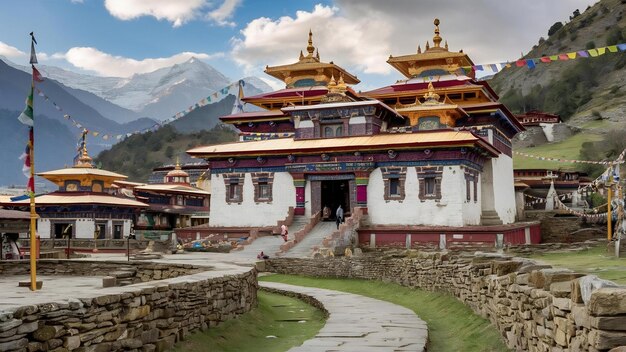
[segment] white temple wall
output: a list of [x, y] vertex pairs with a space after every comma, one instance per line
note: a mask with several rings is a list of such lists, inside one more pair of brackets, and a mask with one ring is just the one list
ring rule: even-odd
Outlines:
[[[476, 183], [470, 181], [470, 199], [468, 202], [466, 191], [462, 192], [463, 196], [463, 200], [462, 213], [464, 225], [479, 225], [482, 211], [481, 208], [481, 188], [480, 176]], [[461, 189], [465, 190], [466, 188], [465, 178], [463, 177], [461, 181]], [[474, 187], [477, 187], [477, 191], [474, 193]], [[476, 192], [477, 197], [475, 198], [473, 197]]]
[[37, 233], [42, 239], [45, 238], [51, 238], [51, 232], [52, 234], [50, 220], [45, 218], [41, 218], [37, 219]]
[[80, 239], [94, 239], [95, 224], [93, 219], [76, 219], [75, 226], [75, 238]]
[[512, 158], [502, 153], [498, 158], [491, 159], [493, 172], [494, 202], [495, 209], [503, 223], [507, 224], [515, 222], [516, 214], [516, 208], [513, 171], [513, 162]]
[[473, 210], [466, 217], [463, 213], [465, 204], [465, 182], [464, 173], [460, 166], [445, 166], [443, 170], [441, 191], [443, 196], [439, 201], [433, 200], [420, 201], [419, 197], [418, 180], [415, 167], [407, 167], [405, 186], [405, 198], [401, 201], [384, 201], [384, 183], [381, 170], [377, 168], [371, 173], [367, 190], [368, 198], [368, 212], [371, 223], [378, 225], [420, 225], [443, 226], [463, 226], [465, 221], [475, 222], [475, 219], [480, 217], [480, 210], [476, 211], [472, 205], [467, 205], [465, 208]]
[[245, 173], [241, 203], [226, 203], [226, 187], [224, 181], [223, 175], [219, 174], [213, 175], [211, 185], [211, 211], [210, 226], [241, 227], [249, 227], [272, 226], [276, 225], [277, 221], [285, 219], [288, 213], [288, 207], [295, 207], [295, 189], [292, 176], [286, 172], [274, 172], [272, 191], [272, 203], [254, 202], [254, 187], [250, 173]]
[[123, 221], [122, 232], [122, 238], [125, 238], [129, 236], [130, 234], [132, 221], [130, 220], [125, 220]]

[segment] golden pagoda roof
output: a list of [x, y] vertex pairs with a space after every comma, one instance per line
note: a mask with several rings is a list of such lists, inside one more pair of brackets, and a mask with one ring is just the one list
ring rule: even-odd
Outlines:
[[49, 177], [68, 176], [85, 176], [83, 175], [98, 176], [112, 178], [122, 180], [127, 178], [127, 176], [109, 171], [106, 170], [90, 168], [73, 167], [71, 168], [67, 168], [38, 173], [36, 174], [49, 180]]
[[170, 171], [166, 174], [166, 177], [189, 177], [189, 174], [181, 169], [181, 167], [178, 161], [178, 159], [174, 169]]
[[[127, 198], [123, 198], [105, 194], [74, 193], [62, 192], [57, 193], [55, 192], [38, 196], [36, 199], [36, 205], [39, 206], [49, 205], [96, 204], [120, 206], [139, 207], [147, 207], [147, 204]], [[30, 201], [29, 199], [11, 202], [2, 201], [2, 204], [9, 205], [28, 205]]]
[[467, 55], [462, 50], [458, 52], [449, 52], [447, 40], [442, 48], [441, 44], [442, 38], [440, 37], [439, 24], [439, 19], [434, 20], [435, 27], [432, 48], [427, 40], [424, 52], [418, 45], [417, 53], [393, 57], [391, 54], [387, 62], [408, 78], [416, 77], [421, 75], [432, 76], [432, 72], [454, 72], [463, 66], [471, 66], [474, 64]]
[[326, 85], [332, 76], [338, 77], [342, 75], [346, 84], [357, 84], [361, 81], [358, 78], [332, 62], [326, 63], [320, 61], [319, 51], [317, 51], [313, 45], [312, 37], [312, 33], [310, 30], [307, 48], [307, 55], [304, 55], [301, 50], [298, 62], [291, 64], [275, 66], [267, 66], [264, 72], [284, 82], [288, 88], [297, 87], [299, 82], [305, 79], [311, 80], [305, 85]]
[[325, 153], [333, 151], [352, 152], [350, 151], [374, 150], [430, 148], [457, 146], [480, 146], [494, 156], [500, 154], [497, 150], [481, 138], [468, 131], [440, 130], [439, 131], [395, 134], [396, 133], [323, 139], [307, 139], [297, 140], [290, 138], [275, 139], [256, 141], [238, 142], [199, 147], [187, 151], [191, 156], [208, 159], [221, 158], [232, 156], [284, 155], [310, 153]]

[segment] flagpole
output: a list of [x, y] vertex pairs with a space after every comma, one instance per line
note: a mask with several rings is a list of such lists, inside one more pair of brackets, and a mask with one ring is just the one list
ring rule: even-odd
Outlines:
[[[37, 216], [36, 211], [34, 178], [35, 174], [34, 153], [34, 111], [33, 113], [33, 124], [30, 128], [29, 135], [31, 147], [30, 148], [30, 161], [31, 165], [30, 172], [30, 178], [29, 183], [32, 182], [32, 188], [30, 192], [30, 280], [31, 278], [30, 287], [31, 291], [37, 291], [36, 262], [36, 236], [37, 238], [36, 229], [36, 220]], [[37, 61], [35, 54], [34, 45], [36, 42], [33, 32], [31, 32], [31, 56], [30, 60], [33, 70], [31, 80], [31, 96], [34, 89], [35, 79], [34, 74], [34, 65]], [[31, 104], [35, 105], [32, 101]], [[34, 96], [32, 100], [34, 101]]]

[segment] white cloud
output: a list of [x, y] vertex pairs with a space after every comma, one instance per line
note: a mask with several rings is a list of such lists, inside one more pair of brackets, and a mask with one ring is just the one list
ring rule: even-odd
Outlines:
[[187, 22], [197, 17], [197, 12], [201, 11], [207, 4], [206, 0], [105, 0], [105, 6], [111, 15], [122, 20], [131, 20], [143, 16], [152, 16], [159, 20], [166, 20], [172, 23], [174, 27], [178, 27]]
[[4, 43], [0, 41], [0, 56], [4, 56], [8, 58], [16, 58], [23, 57], [27, 55], [26, 53], [14, 47]]
[[359, 18], [347, 18], [341, 14], [338, 8], [316, 4], [312, 12], [298, 11], [294, 17], [285, 16], [275, 20], [263, 17], [251, 21], [241, 32], [242, 37], [232, 39], [232, 54], [236, 62], [244, 67], [248, 73], [258, 73], [265, 64], [273, 65], [291, 63], [298, 60], [300, 50], [306, 50], [309, 29], [312, 29], [314, 46], [319, 50], [322, 61], [331, 61], [345, 68], [370, 73], [387, 73], [391, 69], [385, 62], [389, 54], [389, 42], [393, 27], [388, 23], [378, 20], [375, 15]]
[[[204, 53], [184, 52], [169, 57], [161, 58], [150, 58], [139, 60], [118, 56], [114, 56], [91, 47], [75, 47], [68, 50], [63, 56], [67, 61], [76, 67], [85, 70], [94, 72], [102, 76], [125, 77], [129, 77], [135, 74], [151, 72], [161, 68], [184, 62], [193, 57], [205, 60], [223, 56], [223, 53], [209, 54]], [[54, 54], [52, 58], [59, 58], [59, 54]]]
[[249, 22], [231, 42], [233, 59], [245, 68], [247, 74], [260, 74], [265, 66], [297, 62], [299, 51], [305, 49], [309, 27], [313, 30], [314, 45], [319, 48], [322, 61], [332, 61], [358, 75], [363, 75], [379, 84], [387, 84], [401, 76], [386, 61], [390, 55], [398, 56], [415, 53], [418, 45], [424, 49], [427, 40], [432, 44], [434, 17], [441, 19], [441, 36], [448, 41], [451, 51], [464, 50], [475, 63], [491, 63], [517, 59], [522, 51], [527, 53], [541, 36], [546, 36], [549, 27], [556, 21], [566, 21], [577, 7], [582, 11], [596, 0], [579, 0], [532, 2], [516, 2], [496, 0], [482, 0], [479, 7], [475, 1], [441, 0], [397, 0], [391, 1], [369, 0], [334, 0], [334, 6], [317, 5], [310, 11], [298, 11], [295, 15], [276, 18], [259, 17]]
[[84, 0], [69, 0], [72, 2], [70, 3], [77, 4], [83, 4], [84, 2]]
[[237, 7], [241, 2], [241, 0], [225, 0], [218, 8], [208, 13], [207, 16], [210, 19], [214, 21], [221, 26], [233, 26], [236, 24], [232, 21], [228, 21], [233, 15]]

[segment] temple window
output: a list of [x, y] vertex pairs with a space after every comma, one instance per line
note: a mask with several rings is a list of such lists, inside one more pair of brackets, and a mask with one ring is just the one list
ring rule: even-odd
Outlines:
[[227, 204], [236, 203], [241, 203], [243, 200], [243, 188], [244, 178], [245, 174], [234, 173], [236, 174], [224, 174], [225, 191], [226, 199], [225, 199]]
[[472, 93], [464, 93], [464, 100], [472, 99], [476, 98], [476, 93], [474, 92], [470, 92]]
[[176, 205], [184, 205], [184, 200], [182, 195], [177, 195], [176, 198]]
[[435, 177], [425, 177], [424, 180], [424, 195], [427, 196], [435, 196], [436, 194], [436, 181]]
[[254, 201], [257, 203], [271, 203], [273, 196], [272, 192], [273, 180], [273, 173], [263, 172], [258, 173], [252, 173], [252, 180], [254, 187]]
[[441, 184], [443, 173], [443, 167], [434, 167], [427, 166], [423, 167], [416, 167], [417, 174], [418, 178], [419, 190], [419, 199], [422, 201], [430, 200], [434, 200], [438, 201], [442, 198], [441, 189]]
[[[472, 201], [472, 197], [474, 202], [478, 202], [478, 171], [471, 169], [467, 168], [465, 169], [466, 191], [466, 201], [468, 202]], [[471, 185], [473, 182], [473, 192], [471, 192]]]
[[385, 201], [403, 201], [405, 198], [405, 187], [406, 171], [406, 167], [385, 167], [381, 168], [384, 185], [384, 197]]
[[470, 179], [466, 178], [466, 200], [467, 202], [471, 201], [471, 190], [470, 183], [471, 185]]
[[343, 136], [343, 125], [327, 125], [323, 127], [323, 132], [324, 130], [323, 137], [326, 138], [339, 137]]

